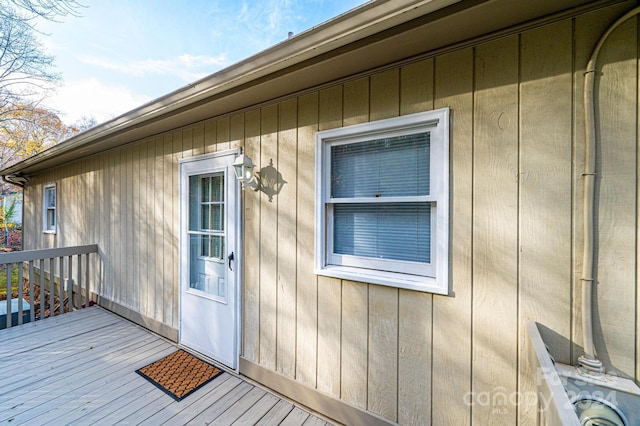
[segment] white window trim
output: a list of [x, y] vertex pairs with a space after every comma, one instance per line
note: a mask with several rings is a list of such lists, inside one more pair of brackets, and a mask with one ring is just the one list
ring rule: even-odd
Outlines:
[[[55, 183], [43, 185], [43, 222], [43, 233], [50, 234], [56, 234], [58, 221], [57, 222], [58, 199], [57, 188]], [[47, 203], [47, 197], [48, 189], [52, 188], [55, 190], [55, 205], [53, 209], [54, 211], [54, 224], [52, 228], [49, 226], [48, 217], [48, 213], [47, 215], [49, 209]]]
[[[319, 132], [316, 135], [316, 150], [315, 165], [316, 169], [315, 190], [315, 250], [314, 273], [325, 276], [440, 294], [449, 294], [449, 288], [449, 108], [408, 115]], [[340, 143], [351, 143], [379, 138], [382, 134], [387, 135], [414, 129], [417, 131], [428, 128], [431, 134], [430, 168], [431, 172], [430, 197], [418, 197], [422, 201], [435, 201], [435, 214], [432, 218], [432, 230], [433, 240], [432, 260], [425, 275], [382, 271], [370, 268], [328, 264], [328, 252], [332, 245], [330, 238], [326, 207], [329, 202], [330, 175], [328, 171], [330, 164], [330, 146]], [[393, 200], [385, 198], [386, 203]]]

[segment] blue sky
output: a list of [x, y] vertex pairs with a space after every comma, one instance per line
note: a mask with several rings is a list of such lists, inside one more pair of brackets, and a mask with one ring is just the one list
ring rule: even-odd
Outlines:
[[47, 52], [56, 58], [55, 65], [64, 82], [44, 104], [58, 111], [63, 121], [69, 124], [84, 116], [92, 116], [102, 122], [114, 117], [246, 58], [286, 39], [289, 31], [298, 34], [364, 3], [364, 0], [194, 0], [187, 1], [162, 0], [80, 0], [86, 7], [80, 10], [82, 17], [67, 17], [60, 23], [44, 22], [38, 23], [38, 29], [43, 32], [42, 42]]

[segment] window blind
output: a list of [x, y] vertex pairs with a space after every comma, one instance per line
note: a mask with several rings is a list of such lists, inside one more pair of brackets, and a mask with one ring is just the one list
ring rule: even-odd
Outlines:
[[431, 208], [430, 203], [359, 204], [334, 204], [334, 233], [333, 237], [334, 253], [339, 254], [383, 259], [431, 263]]
[[429, 178], [430, 132], [424, 132], [415, 134], [385, 138], [362, 142], [331, 146], [331, 198], [377, 197], [420, 196], [429, 195]]

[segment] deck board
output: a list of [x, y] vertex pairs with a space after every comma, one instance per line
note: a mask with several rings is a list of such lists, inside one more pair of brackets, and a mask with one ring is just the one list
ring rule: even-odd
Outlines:
[[[268, 394], [260, 401], [244, 414], [235, 424], [239, 426], [242, 425], [248, 426], [253, 424], [260, 425], [280, 424], [294, 408], [293, 404], [283, 400], [281, 400], [272, 395]], [[262, 410], [269, 410], [262, 416]]]
[[179, 403], [134, 372], [140, 368], [177, 350], [177, 346], [99, 307], [93, 307], [56, 317], [0, 331], [0, 363], [4, 367], [0, 376], [0, 425], [26, 425], [59, 424], [63, 425], [120, 424], [144, 425], [204, 423], [247, 425], [300, 425], [304, 424], [325, 425], [325, 421], [232, 373], [227, 371]]

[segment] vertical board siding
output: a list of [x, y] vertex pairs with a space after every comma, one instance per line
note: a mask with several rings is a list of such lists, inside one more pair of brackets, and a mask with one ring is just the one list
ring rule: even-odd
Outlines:
[[[126, 225], [129, 214], [122, 214], [125, 209], [128, 210], [126, 172], [127, 174], [127, 151], [131, 147], [127, 146], [118, 152], [114, 159], [116, 171], [115, 180], [115, 185], [117, 197], [117, 209], [112, 210], [112, 215], [114, 226], [118, 260], [118, 265], [125, 265], [128, 259], [127, 252], [127, 229]], [[115, 281], [122, 284], [115, 288], [115, 298], [128, 304], [129, 300], [127, 293], [129, 289], [129, 281], [126, 277], [127, 267], [113, 267]]]
[[320, 276], [318, 280], [318, 338], [317, 349], [318, 353], [317, 366], [317, 389], [332, 396], [339, 397], [340, 393], [340, 369], [336, 367], [340, 365], [341, 325], [341, 309], [342, 289], [341, 280]]
[[[595, 311], [595, 345], [604, 364], [613, 366], [618, 374], [634, 376], [635, 364], [635, 340], [628, 338], [635, 334], [636, 322], [625, 319], [635, 317], [636, 281], [635, 270], [637, 239], [637, 222], [638, 214], [634, 192], [629, 190], [637, 184], [637, 127], [624, 124], [636, 122], [638, 116], [637, 101], [637, 79], [629, 76], [637, 76], [638, 34], [637, 18], [632, 18], [622, 25], [608, 38], [607, 45], [611, 48], [603, 50], [599, 58], [601, 77], [599, 81], [597, 97], [598, 105], [596, 117], [600, 143], [598, 148], [596, 196], [599, 202], [597, 211], [595, 240], [597, 249], [595, 264], [598, 268], [595, 275], [596, 283], [595, 292], [599, 302]], [[616, 312], [617, 316], [609, 316], [606, 312]]]
[[516, 424], [516, 407], [508, 402], [508, 395], [516, 389], [518, 282], [517, 270], [518, 256], [517, 226], [518, 220], [518, 36], [512, 36], [476, 48], [475, 64], [474, 145], [474, 172], [473, 229], [474, 247], [473, 270], [473, 339], [472, 398], [494, 397], [503, 392], [504, 399], [491, 404], [474, 404], [472, 411], [474, 424]]
[[392, 421], [397, 421], [398, 382], [397, 378], [398, 372], [398, 289], [382, 286], [369, 285], [369, 293], [368, 370], [367, 374], [368, 388], [367, 406], [368, 410]]
[[[124, 227], [125, 233], [123, 240], [125, 246], [123, 252], [124, 258], [122, 264], [136, 264], [135, 259], [135, 252], [133, 242], [133, 225], [135, 206], [133, 199], [133, 152], [134, 146], [128, 146], [125, 151], [126, 157], [126, 178], [125, 182], [126, 190], [126, 206], [128, 206], [129, 212], [125, 217], [126, 226]], [[139, 308], [137, 290], [135, 283], [135, 272], [129, 269], [126, 279], [123, 275], [122, 279], [126, 280], [125, 295], [126, 306], [138, 312]]]
[[[277, 261], [278, 239], [278, 197], [269, 198], [264, 192], [258, 192], [260, 199], [260, 267], [259, 277], [260, 283], [260, 340], [259, 344], [260, 364], [272, 370], [276, 370], [277, 318]], [[268, 166], [278, 168], [278, 104], [262, 108], [261, 117], [260, 161], [256, 168], [262, 175]]]
[[354, 81], [345, 83], [343, 91], [343, 125], [346, 126], [364, 123], [369, 121], [369, 78], [362, 78]]
[[341, 330], [341, 374], [340, 379], [341, 391], [340, 398], [353, 405], [365, 409], [367, 408], [368, 339], [369, 320], [368, 315], [368, 285], [363, 283], [345, 281], [343, 284], [341, 314], [342, 319]]
[[203, 155], [205, 151], [204, 144], [204, 124], [199, 124], [192, 129], [192, 156], [196, 156]]
[[[243, 249], [246, 260], [243, 264], [243, 332], [243, 346], [242, 353], [244, 357], [253, 362], [259, 363], [260, 327], [261, 317], [260, 300], [260, 193], [249, 190], [243, 190], [243, 230], [244, 234], [243, 243]], [[255, 110], [245, 114], [245, 153], [253, 159], [255, 163], [259, 168], [260, 150], [260, 110]]]
[[[583, 202], [583, 178], [581, 174], [584, 170], [584, 156], [585, 136], [583, 90], [584, 82], [584, 70], [595, 46], [602, 34], [623, 14], [636, 3], [628, 3], [614, 6], [599, 11], [576, 17], [573, 21], [574, 43], [573, 59], [574, 63], [574, 85], [573, 89], [574, 109], [574, 176], [574, 207], [573, 211], [574, 233], [574, 253], [575, 265], [573, 271], [573, 298], [572, 315], [573, 332], [571, 337], [572, 347], [572, 356], [575, 361], [583, 353], [582, 342], [581, 303], [583, 281], [579, 280], [582, 276], [583, 220], [583, 212], [581, 207]], [[603, 46], [602, 54], [612, 47], [610, 42]], [[595, 339], [599, 338], [594, 334]]]
[[147, 177], [146, 186], [149, 190], [147, 194], [147, 208], [144, 227], [147, 238], [146, 245], [146, 251], [148, 263], [147, 266], [147, 284], [146, 288], [147, 310], [146, 315], [152, 318], [158, 318], [156, 315], [156, 300], [155, 296], [156, 292], [156, 268], [157, 260], [155, 255], [156, 239], [155, 224], [154, 222], [157, 194], [153, 189], [156, 181], [155, 154], [154, 140], [150, 140], [146, 142], [147, 158]]
[[144, 316], [149, 316], [149, 300], [148, 295], [151, 286], [148, 279], [149, 269], [149, 249], [148, 240], [150, 237], [150, 232], [148, 218], [148, 209], [149, 191], [145, 188], [148, 188], [148, 142], [141, 142], [139, 150], [139, 163], [140, 170], [138, 195], [139, 193], [138, 210], [136, 225], [136, 232], [139, 251], [138, 281], [140, 302], [140, 311]]
[[315, 388], [316, 380], [318, 307], [317, 301], [318, 297], [317, 276], [313, 273], [314, 253], [314, 228], [313, 219], [314, 215], [315, 143], [315, 134], [318, 129], [318, 92], [302, 96], [298, 99], [297, 172], [297, 197], [296, 270], [297, 282], [296, 305], [296, 379], [307, 386]]
[[224, 151], [229, 149], [230, 145], [230, 121], [229, 116], [221, 119], [217, 120], [216, 133], [216, 151]]
[[205, 151], [206, 153], [215, 152], [216, 148], [216, 120], [209, 120], [204, 123], [204, 139]]
[[400, 69], [400, 115], [415, 113], [426, 111], [433, 109], [434, 69], [434, 59], [429, 59], [405, 66]]
[[400, 99], [399, 88], [400, 82], [399, 77], [400, 71], [395, 69], [371, 76], [370, 89], [370, 120], [374, 121], [399, 116], [399, 111]]
[[[141, 143], [137, 143], [133, 146], [132, 161], [132, 200], [131, 229], [130, 240], [133, 251], [132, 256], [132, 261], [133, 265], [141, 265], [141, 248], [142, 244], [137, 243], [140, 239], [140, 228], [139, 224], [143, 222], [140, 220], [141, 202], [140, 186], [141, 172]], [[131, 278], [132, 295], [135, 299], [133, 304], [138, 312], [142, 311], [143, 300], [140, 267], [134, 267], [132, 271]]]
[[518, 419], [533, 418], [537, 408], [534, 398], [527, 397], [535, 394], [537, 372], [529, 370], [527, 358], [529, 339], [526, 332], [526, 321], [530, 318], [540, 318], [544, 327], [541, 331], [545, 342], [554, 349], [554, 356], [557, 362], [571, 363], [571, 348], [568, 340], [557, 336], [569, 336], [571, 332], [571, 225], [572, 171], [571, 152], [572, 148], [571, 127], [572, 62], [571, 58], [572, 40], [571, 22], [566, 21], [523, 34], [521, 40], [520, 103], [520, 166], [519, 181], [520, 203], [519, 233], [520, 255], [519, 273], [520, 277], [519, 298], [520, 302], [519, 323], [519, 395], [523, 395]]
[[[119, 217], [121, 206], [119, 202], [120, 193], [118, 192], [119, 186], [116, 182], [120, 179], [116, 167], [116, 155], [120, 156], [118, 152], [113, 151], [109, 153], [109, 163], [108, 167], [109, 177], [109, 181], [105, 191], [109, 193], [110, 202], [109, 217], [109, 226], [108, 233], [109, 237], [108, 250], [114, 261], [108, 263], [106, 282], [114, 283], [116, 282], [121, 283], [114, 271], [120, 264], [120, 259], [121, 249], [118, 244], [119, 238], [116, 234], [120, 224]], [[111, 286], [105, 286], [105, 296], [114, 300], [119, 300], [119, 291], [122, 285], [113, 285]], [[161, 317], [162, 313], [156, 302], [155, 306]]]
[[450, 181], [452, 198], [450, 205], [451, 225], [451, 257], [451, 281], [452, 297], [433, 297], [433, 338], [432, 371], [438, 373], [432, 374], [432, 422], [436, 425], [454, 424], [459, 425], [470, 425], [471, 406], [464, 397], [471, 393], [472, 282], [473, 146], [473, 71], [474, 51], [471, 48], [436, 58], [435, 63], [435, 108], [450, 107], [452, 120], [450, 153], [452, 176]]
[[276, 371], [290, 378], [295, 378], [296, 335], [295, 331], [296, 309], [296, 256], [292, 255], [296, 252], [296, 224], [297, 216], [296, 205], [297, 165], [296, 156], [297, 134], [297, 99], [292, 99], [279, 104], [278, 149], [277, 156], [278, 160], [277, 177], [280, 181], [275, 182], [278, 187], [282, 183], [282, 190], [273, 198], [278, 200], [277, 237], [277, 359]]
[[178, 261], [174, 260], [179, 258], [179, 231], [180, 227], [179, 218], [179, 161], [182, 157], [183, 147], [183, 143], [182, 132], [178, 131], [173, 133], [172, 158], [171, 164], [173, 169], [170, 174], [172, 178], [170, 187], [171, 189], [171, 208], [172, 220], [170, 221], [171, 237], [171, 252], [173, 261], [170, 262], [171, 266], [171, 273], [168, 286], [171, 295], [170, 306], [172, 318], [171, 322], [165, 322], [174, 328], [178, 328], [179, 288], [176, 287], [176, 283], [179, 283], [179, 268]]
[[399, 293], [398, 314], [398, 390], [398, 423], [405, 425], [421, 425], [428, 424], [431, 420], [431, 405], [432, 331], [432, 315], [433, 295], [425, 293], [421, 293], [400, 289]]
[[[100, 295], [174, 328], [179, 327], [178, 246], [179, 237], [178, 162], [182, 158], [241, 147], [252, 158], [263, 183], [280, 173], [281, 192], [243, 190], [242, 356], [254, 363], [400, 425], [535, 424], [535, 374], [526, 363], [526, 321], [540, 321], [545, 340], [558, 361], [572, 363], [581, 352], [580, 283], [582, 240], [582, 177], [584, 146], [582, 85], [584, 66], [600, 34], [632, 4], [627, 2], [479, 45], [364, 76], [231, 115], [208, 120], [156, 136], [35, 176], [25, 190], [24, 219], [24, 248], [98, 243], [103, 254], [103, 270], [98, 270]], [[444, 107], [451, 108], [450, 295], [442, 296], [314, 275], [315, 132]], [[597, 231], [596, 349], [608, 369], [636, 379], [640, 376], [637, 278], [638, 252], [638, 21], [634, 18], [614, 32], [602, 49], [596, 93], [598, 134]], [[42, 186], [54, 182], [59, 186], [58, 234], [42, 234]]]
[[161, 283], [162, 292], [161, 299], [164, 303], [163, 310], [163, 323], [173, 325], [173, 283], [175, 282], [172, 278], [175, 261], [173, 260], [178, 258], [174, 253], [173, 241], [172, 212], [173, 203], [172, 199], [173, 187], [172, 182], [174, 178], [173, 173], [172, 149], [173, 139], [172, 134], [165, 134], [162, 141], [162, 148], [163, 152], [162, 163], [162, 169], [163, 183], [161, 189], [163, 202], [160, 214], [160, 225], [163, 230], [163, 239], [162, 243], [159, 247], [162, 251], [162, 278]]

